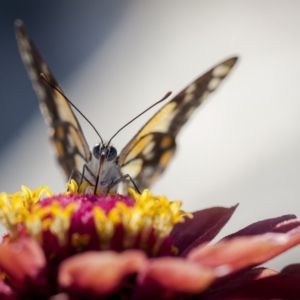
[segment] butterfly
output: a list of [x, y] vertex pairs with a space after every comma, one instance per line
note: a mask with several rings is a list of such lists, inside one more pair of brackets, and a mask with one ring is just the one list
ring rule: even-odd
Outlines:
[[[70, 105], [48, 66], [33, 43], [22, 22], [17, 20], [15, 26], [17, 41], [21, 55], [39, 100], [41, 111], [50, 130], [50, 139], [54, 147], [58, 162], [68, 179], [74, 174], [74, 170], [83, 170], [80, 176], [76, 178], [77, 184], [80, 177], [84, 176], [90, 183], [96, 185], [101, 192], [106, 193], [112, 190], [116, 191], [120, 182], [126, 187], [132, 185], [131, 180], [139, 190], [148, 189], [164, 171], [176, 151], [176, 137], [180, 130], [198, 106], [219, 86], [221, 82], [228, 74], [237, 61], [237, 57], [233, 57], [220, 63], [193, 82], [167, 103], [149, 120], [127, 144], [119, 154], [113, 146], [102, 141], [90, 150], [80, 125]], [[39, 74], [43, 73], [47, 79], [55, 88], [51, 87]]]

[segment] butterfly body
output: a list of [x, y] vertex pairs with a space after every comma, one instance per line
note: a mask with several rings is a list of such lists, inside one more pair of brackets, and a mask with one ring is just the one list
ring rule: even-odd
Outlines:
[[[238, 59], [233, 57], [222, 62], [201, 76], [162, 107], [141, 129], [120, 152], [118, 156], [115, 148], [108, 144], [103, 143], [102, 138], [100, 143], [90, 150], [80, 125], [67, 100], [48, 66], [29, 37], [22, 22], [16, 21], [16, 34], [20, 52], [38, 97], [42, 113], [50, 130], [50, 138], [56, 151], [56, 157], [67, 178], [71, 176], [79, 183], [84, 179], [93, 185], [97, 185], [101, 192], [106, 193], [112, 190], [117, 192], [120, 181], [125, 187], [134, 185], [139, 189], [149, 188], [164, 171], [176, 151], [176, 138], [182, 127], [200, 104], [219, 86], [221, 82], [228, 74]], [[52, 87], [41, 78], [41, 72], [51, 83]]]

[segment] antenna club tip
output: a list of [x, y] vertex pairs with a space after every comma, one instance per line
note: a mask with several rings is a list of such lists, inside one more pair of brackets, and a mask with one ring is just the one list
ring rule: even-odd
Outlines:
[[166, 94], [158, 103], [163, 101], [169, 97], [172, 93], [172, 91], [168, 91]]

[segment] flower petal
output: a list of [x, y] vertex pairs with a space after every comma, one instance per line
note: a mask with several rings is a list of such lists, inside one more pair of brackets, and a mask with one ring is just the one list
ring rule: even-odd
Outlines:
[[178, 248], [178, 254], [181, 256], [185, 256], [190, 250], [203, 243], [212, 240], [219, 232], [228, 221], [231, 217], [235, 210], [238, 205], [229, 208], [219, 207], [215, 207], [199, 211], [193, 213], [193, 219], [186, 219], [184, 223], [180, 223], [175, 226], [171, 233], [173, 238], [173, 242], [174, 246]]
[[188, 256], [189, 260], [195, 261], [201, 265], [215, 268], [215, 271], [219, 271], [220, 276], [226, 275], [237, 271], [246, 267], [257, 265], [262, 263], [274, 257], [292, 247], [300, 243], [300, 233], [290, 234], [268, 233], [268, 234], [246, 237], [238, 237], [227, 240], [226, 239], [212, 245], [201, 246], [191, 251]]
[[[269, 232], [273, 232], [273, 231], [278, 224], [286, 222], [286, 221], [296, 219], [296, 215], [284, 215], [284, 216], [273, 218], [268, 219], [256, 222], [236, 232], [225, 237], [225, 239], [227, 239], [239, 236], [245, 236], [263, 234]], [[281, 233], [284, 233], [283, 229]]]
[[298, 217], [297, 219], [293, 219], [282, 222], [276, 225], [272, 231], [272, 232], [285, 233], [293, 230], [294, 231], [298, 229], [296, 228], [300, 228], [300, 220]]
[[58, 294], [57, 294], [51, 297], [49, 300], [70, 300], [70, 296], [69, 298], [68, 294], [64, 293], [60, 293]]
[[292, 299], [300, 299], [300, 278], [298, 277], [286, 276], [279, 274], [278, 275], [266, 277], [261, 279], [250, 282], [238, 288], [228, 292], [220, 294], [216, 297], [212, 297], [208, 299], [214, 300], [245, 299], [283, 299], [287, 300]]
[[154, 259], [149, 262], [140, 273], [138, 279], [139, 286], [138, 286], [132, 299], [144, 299], [142, 300], [151, 299], [166, 299], [170, 298], [174, 295], [183, 294], [192, 294], [199, 293], [206, 289], [211, 283], [215, 279], [215, 275], [212, 269], [203, 267], [191, 262], [177, 258], [165, 257], [163, 258]]
[[45, 288], [46, 282], [46, 278], [44, 272], [44, 270], [46, 263], [45, 257], [40, 247], [35, 240], [28, 238], [21, 238], [17, 241], [0, 245], [0, 269], [7, 274], [10, 285], [15, 289], [21, 292], [30, 291], [33, 285], [36, 293]]
[[270, 269], [262, 267], [258, 267], [260, 268], [254, 268], [249, 270], [245, 272], [241, 272], [230, 278], [226, 278], [225, 280], [217, 282], [214, 282], [214, 283], [209, 292], [209, 298], [210, 298], [214, 299], [213, 295], [217, 295], [218, 296], [226, 294], [241, 287], [242, 286], [248, 283], [258, 279], [276, 275], [280, 272]]
[[17, 300], [17, 298], [11, 287], [10, 287], [5, 283], [1, 280], [0, 281], [0, 299], [3, 300]]
[[283, 270], [282, 268], [281, 274], [287, 275], [289, 276], [300, 277], [300, 264], [294, 264], [286, 266]]
[[71, 295], [74, 294], [78, 296], [79, 292], [82, 296], [93, 295], [104, 296], [117, 291], [125, 278], [130, 275], [137, 273], [138, 271], [146, 261], [146, 257], [142, 251], [134, 250], [130, 250], [118, 253], [112, 251], [98, 252], [91, 251], [83, 254], [79, 254], [66, 260], [61, 264], [59, 272], [59, 284], [68, 291]]

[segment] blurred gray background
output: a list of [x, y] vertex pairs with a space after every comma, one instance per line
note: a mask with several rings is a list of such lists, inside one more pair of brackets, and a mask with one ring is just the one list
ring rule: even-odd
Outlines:
[[[0, 97], [1, 101], [0, 136], [0, 191], [15, 192], [24, 184], [32, 188], [47, 184], [56, 192], [64, 190], [65, 180], [51, 155], [45, 125], [38, 108], [37, 100], [18, 52], [13, 29], [13, 21], [18, 18], [23, 20], [30, 34], [67, 94], [97, 128], [106, 140], [124, 124], [171, 89], [174, 95], [201, 74], [217, 63], [234, 55], [239, 55], [240, 61], [226, 81], [207, 103], [195, 113], [178, 138], [178, 152], [165, 174], [153, 188], [153, 192], [167, 195], [171, 199], [183, 199], [185, 209], [194, 210], [212, 206], [230, 206], [239, 202], [240, 206], [220, 236], [233, 232], [255, 221], [290, 213], [299, 214], [300, 176], [300, 17], [300, 1], [268, 0], [246, 1], [122, 1], [12, 1], [0, 2]], [[114, 145], [120, 150], [157, 109], [154, 109], [132, 124], [115, 138]], [[277, 268], [299, 260], [300, 248], [296, 248], [267, 264]], [[83, 119], [79, 118], [90, 144], [98, 143], [96, 135]]]

